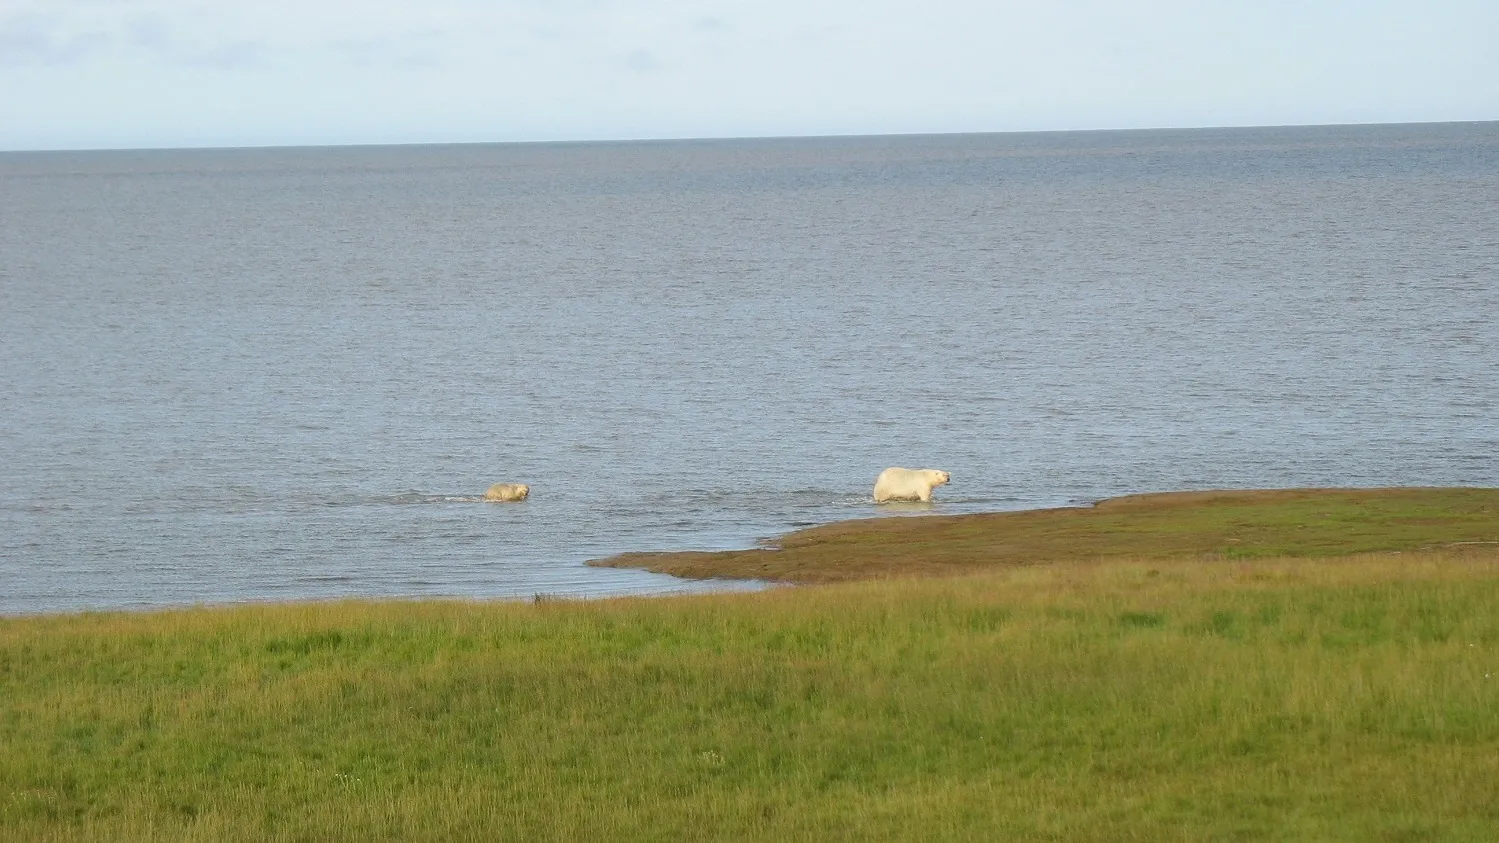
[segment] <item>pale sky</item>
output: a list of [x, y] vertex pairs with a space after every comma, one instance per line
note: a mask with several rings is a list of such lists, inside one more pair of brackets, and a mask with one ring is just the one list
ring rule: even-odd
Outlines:
[[1235, 1], [1053, 0], [367, 0], [0, 0], [0, 150], [767, 136], [1438, 121], [1499, 119], [1499, 0]]

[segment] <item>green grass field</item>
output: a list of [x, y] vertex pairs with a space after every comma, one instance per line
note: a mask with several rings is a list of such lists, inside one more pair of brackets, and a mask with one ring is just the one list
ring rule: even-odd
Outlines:
[[[956, 577], [898, 578], [720, 596], [540, 603], [360, 602], [0, 619], [0, 840], [939, 840], [1178, 841], [1259, 840], [1396, 841], [1499, 840], [1499, 546], [1499, 492], [1490, 508], [1450, 515], [1416, 495], [1389, 517], [1389, 541], [1406, 542], [1404, 519], [1473, 521], [1471, 536], [1428, 549], [1303, 558], [1290, 538], [1282, 555], [1108, 555], [1031, 565], [1002, 564]], [[1365, 518], [1360, 541], [1380, 540]]]

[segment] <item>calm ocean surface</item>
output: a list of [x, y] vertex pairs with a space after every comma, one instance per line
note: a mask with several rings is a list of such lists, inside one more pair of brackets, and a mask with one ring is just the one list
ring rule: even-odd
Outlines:
[[[0, 614], [347, 596], [625, 594], [724, 588], [583, 563], [623, 550], [738, 547], [805, 525], [881, 514], [869, 498], [873, 477], [886, 465], [945, 468], [954, 476], [930, 511], [952, 513], [1078, 504], [1137, 491], [1296, 486], [1499, 485], [1499, 123], [1471, 124], [675, 142], [0, 154]], [[533, 484], [526, 504], [487, 505], [476, 498], [499, 480]]]

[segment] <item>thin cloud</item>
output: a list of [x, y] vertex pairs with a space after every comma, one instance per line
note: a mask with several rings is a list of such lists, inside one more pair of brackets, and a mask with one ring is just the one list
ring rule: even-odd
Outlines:
[[696, 20], [693, 25], [693, 29], [698, 32], [709, 33], [723, 33], [733, 30], [733, 25], [721, 18], [714, 16], [705, 16]]
[[650, 73], [661, 69], [661, 63], [653, 53], [644, 49], [636, 49], [627, 55], [624, 60], [625, 67], [633, 72], [642, 73]]
[[436, 67], [444, 64], [440, 45], [447, 37], [445, 32], [438, 30], [422, 30], [371, 38], [355, 39], [341, 39], [330, 43], [329, 48], [347, 62], [356, 66], [421, 67]]
[[183, 63], [196, 67], [232, 70], [253, 67], [266, 63], [270, 52], [266, 46], [257, 42], [242, 41], [225, 44], [187, 57]]
[[162, 55], [169, 55], [174, 48], [175, 44], [170, 27], [165, 18], [158, 14], [139, 16], [128, 21], [125, 26], [126, 42], [131, 46]]
[[88, 32], [70, 35], [62, 33], [60, 22], [55, 16], [32, 13], [19, 13], [0, 21], [0, 66], [49, 65], [66, 65], [77, 64], [111, 46], [112, 39], [104, 32]]

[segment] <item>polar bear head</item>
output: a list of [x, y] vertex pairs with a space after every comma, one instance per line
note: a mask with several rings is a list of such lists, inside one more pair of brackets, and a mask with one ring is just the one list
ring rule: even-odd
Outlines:
[[933, 487], [946, 484], [950, 482], [950, 472], [938, 470], [926, 469], [922, 471]]

